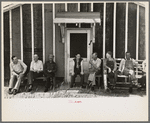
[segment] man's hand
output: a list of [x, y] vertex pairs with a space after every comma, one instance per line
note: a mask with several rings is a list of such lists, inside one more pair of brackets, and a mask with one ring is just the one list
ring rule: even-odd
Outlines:
[[53, 72], [51, 71], [53, 70], [48, 70], [49, 73]]
[[37, 70], [34, 70], [34, 72], [37, 72]]
[[83, 75], [85, 73], [82, 72], [79, 74]]
[[22, 73], [19, 74], [19, 76], [24, 75], [23, 71]]
[[121, 75], [121, 71], [117, 71], [117, 74], [120, 75]]

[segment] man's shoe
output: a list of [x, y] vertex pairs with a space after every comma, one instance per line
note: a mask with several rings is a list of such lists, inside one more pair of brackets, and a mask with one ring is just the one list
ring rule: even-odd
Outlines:
[[31, 84], [27, 90], [27, 92], [33, 91], [32, 90], [32, 86]]
[[94, 91], [94, 86], [92, 86], [91, 89], [91, 91]]
[[17, 90], [15, 88], [13, 91], [13, 95], [16, 95], [17, 94]]
[[44, 92], [47, 92], [48, 90], [48, 88], [45, 88]]
[[11, 87], [8, 91], [9, 95], [10, 94], [14, 93], [12, 91], [12, 89]]

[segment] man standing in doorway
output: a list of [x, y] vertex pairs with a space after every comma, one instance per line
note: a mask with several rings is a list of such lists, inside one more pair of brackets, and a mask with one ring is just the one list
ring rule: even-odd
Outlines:
[[28, 76], [28, 82], [29, 86], [27, 90], [29, 92], [32, 90], [33, 86], [33, 79], [37, 79], [35, 78], [43, 76], [43, 64], [41, 60], [38, 60], [39, 58], [37, 54], [34, 55], [34, 59], [31, 63], [30, 66], [30, 70]]
[[89, 61], [89, 74], [90, 72], [88, 79], [88, 86], [92, 85], [91, 88], [92, 92], [94, 90], [94, 86], [96, 85], [95, 79], [95, 75], [99, 74], [100, 72], [101, 59], [100, 59], [96, 56], [98, 55], [95, 51], [92, 55], [92, 59]]
[[[23, 79], [25, 73], [27, 69], [27, 68], [26, 64], [21, 61], [22, 60], [17, 59], [17, 57], [16, 56], [12, 56], [12, 62], [10, 63], [11, 77], [9, 84], [9, 94], [13, 94], [12, 93], [15, 95], [18, 91], [20, 86], [20, 84]], [[14, 87], [13, 88], [15, 78], [17, 78], [17, 81]]]
[[71, 81], [70, 88], [72, 88], [75, 82], [75, 77], [76, 79], [77, 75], [79, 75], [81, 79], [81, 87], [83, 88], [84, 79], [83, 66], [83, 60], [80, 55], [81, 54], [77, 54], [73, 60], [73, 71], [72, 69], [73, 72], [71, 77]]
[[44, 93], [45, 92], [49, 91], [48, 90], [49, 87], [50, 89], [50, 86], [55, 88], [55, 79], [54, 81], [55, 74], [57, 70], [57, 68], [56, 63], [52, 60], [54, 59], [54, 55], [53, 54], [49, 54], [49, 61], [46, 62], [44, 66], [44, 75], [46, 76], [47, 80], [46, 81]]

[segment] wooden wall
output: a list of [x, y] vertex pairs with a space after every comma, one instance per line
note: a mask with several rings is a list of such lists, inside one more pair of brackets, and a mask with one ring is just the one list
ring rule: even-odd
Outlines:
[[119, 58], [124, 58], [125, 54], [125, 22], [126, 8], [126, 4], [124, 3], [117, 3], [116, 8], [116, 57]]
[[[117, 3], [116, 6], [116, 58], [124, 58], [125, 52], [125, 27], [126, 7], [126, 3]], [[23, 61], [27, 64], [29, 68], [32, 57], [32, 48], [31, 35], [32, 37], [31, 28], [31, 4], [26, 4], [22, 6], [23, 16], [22, 14], [23, 20]], [[33, 4], [34, 38], [34, 48], [35, 52], [39, 55], [41, 60], [43, 60], [43, 49], [42, 16], [42, 4]], [[53, 4], [44, 4], [45, 26], [45, 48], [46, 46], [45, 52], [46, 62], [48, 59], [48, 54], [53, 53]], [[137, 5], [133, 3], [129, 3], [128, 13], [128, 49], [131, 53], [132, 57], [135, 58], [136, 54], [136, 21]], [[19, 7], [12, 10], [12, 51], [13, 55], [15, 55], [19, 58], [21, 58], [21, 52], [20, 31], [21, 33], [20, 26], [20, 9]], [[101, 24], [102, 25], [96, 24], [95, 31], [95, 42], [93, 45], [93, 51], [98, 53], [98, 57], [101, 58], [103, 57], [103, 17], [104, 3], [93, 3], [93, 12], [100, 12]], [[61, 38], [60, 32], [60, 28], [56, 23], [55, 28], [55, 56], [58, 67], [57, 77], [64, 77], [65, 65], [64, 63], [65, 59], [64, 49], [64, 45]], [[106, 3], [106, 51], [113, 51], [113, 29], [114, 3]], [[4, 62], [5, 68], [4, 75], [5, 73], [5, 78], [9, 77], [9, 73], [10, 51], [10, 46], [9, 23], [9, 12], [5, 12], [4, 15]], [[140, 6], [139, 11], [139, 55], [138, 53], [139, 59], [145, 60], [145, 55], [146, 51], [145, 50], [145, 8]], [[67, 3], [67, 12], [78, 12], [78, 3]], [[91, 12], [91, 3], [80, 3], [80, 12]], [[59, 3], [55, 5], [55, 13], [61, 12], [65, 12], [65, 3]], [[81, 28], [89, 28], [91, 24], [81, 24]], [[68, 28], [73, 26], [73, 24], [67, 24]], [[77, 27], [74, 23], [74, 28]]]
[[4, 31], [4, 79], [7, 80], [10, 78], [10, 69], [9, 65], [10, 61], [10, 33], [9, 26], [10, 28], [9, 23], [9, 12], [6, 12], [2, 15], [4, 15], [3, 20], [4, 27], [3, 25]]
[[137, 11], [137, 5], [133, 3], [129, 3], [128, 14], [128, 50], [131, 54], [132, 58], [136, 59], [136, 29], [137, 25], [136, 27], [137, 23], [137, 15], [136, 17]]
[[52, 54], [53, 52], [53, 11], [52, 13], [53, 8], [52, 4], [46, 4], [44, 5], [45, 11], [44, 9], [45, 19], [45, 49], [46, 47], [45, 51], [46, 55], [45, 54], [46, 60], [47, 62], [48, 58], [48, 54]]
[[140, 7], [139, 10], [139, 59], [144, 60], [146, 57], [146, 49], [145, 44], [146, 46], [145, 39], [145, 8], [144, 7]]
[[[98, 53], [98, 57], [101, 58], [103, 57], [103, 21], [102, 21], [101, 26], [98, 24], [96, 24], [95, 31], [95, 43], [93, 45], [93, 52], [97, 52]], [[100, 16], [101, 20], [103, 20], [103, 14], [104, 4], [102, 3], [94, 3], [93, 6], [93, 12], [100, 12]]]
[[42, 4], [33, 4], [33, 23], [34, 27], [33, 25], [34, 29], [34, 54], [38, 54], [39, 58], [39, 59], [43, 61], [43, 40], [42, 25], [43, 27], [42, 22]]
[[20, 34], [21, 36], [20, 31], [20, 7], [18, 7], [12, 10], [12, 55], [14, 55], [18, 57], [18, 59], [21, 59], [21, 40], [20, 42], [21, 39]]
[[27, 64], [28, 68], [29, 71], [30, 62], [32, 61], [32, 48], [31, 33], [31, 6], [30, 4], [26, 4], [22, 6], [23, 14], [23, 61]]
[[[58, 77], [64, 77], [65, 69], [65, 62], [64, 64], [65, 60], [65, 55], [64, 50], [65, 46], [64, 48], [64, 43], [62, 43], [60, 28], [57, 23], [55, 26], [55, 56], [58, 69], [56, 75]], [[64, 12], [65, 10], [65, 4], [56, 4], [55, 9], [57, 10], [56, 13], [59, 12]]]
[[106, 46], [105, 50], [106, 52], [109, 51], [113, 52], [113, 21], [114, 11], [113, 13], [114, 8], [114, 4], [112, 3], [107, 3], [106, 6], [106, 38], [105, 42]]

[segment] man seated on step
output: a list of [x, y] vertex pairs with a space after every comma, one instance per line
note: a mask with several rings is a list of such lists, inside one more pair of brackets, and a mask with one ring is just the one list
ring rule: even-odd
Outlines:
[[32, 90], [33, 86], [33, 79], [36, 79], [38, 77], [42, 77], [43, 75], [43, 64], [41, 60], [39, 60], [39, 56], [36, 54], [34, 55], [34, 59], [31, 63], [30, 66], [30, 70], [28, 74], [28, 87], [27, 91], [30, 92]]
[[139, 86], [138, 82], [137, 84], [137, 78], [136, 80], [134, 68], [135, 67], [139, 66], [138, 65], [138, 64], [135, 60], [131, 58], [131, 56], [130, 52], [126, 52], [125, 55], [126, 58], [121, 60], [119, 67], [118, 74], [122, 74], [128, 76], [129, 76], [130, 87], [129, 88], [129, 92], [132, 93], [132, 87], [135, 81], [135, 85]]
[[49, 60], [45, 63], [44, 68], [44, 75], [46, 76], [47, 80], [46, 81], [45, 88], [44, 92], [47, 92], [50, 87], [51, 85], [51, 87], [55, 87], [55, 82], [53, 82], [53, 78], [55, 77], [55, 72], [56, 74], [57, 68], [56, 64], [53, 60], [54, 56], [53, 54], [49, 54]]
[[72, 88], [73, 87], [75, 83], [75, 79], [77, 76], [78, 74], [80, 76], [81, 80], [81, 85], [83, 88], [84, 79], [83, 66], [83, 60], [80, 55], [81, 54], [77, 54], [73, 60], [73, 71], [72, 69], [73, 72], [71, 77], [71, 81], [70, 88]]
[[[16, 57], [17, 56], [12, 56], [12, 62], [10, 64], [11, 78], [9, 84], [9, 94], [13, 94], [12, 93], [15, 95], [18, 91], [20, 86], [20, 84], [24, 77], [24, 75], [27, 69], [27, 65]], [[17, 81], [14, 87], [14, 82], [16, 78], [17, 80]]]
[[95, 75], [100, 74], [100, 71], [101, 59], [100, 60], [97, 56], [99, 55], [95, 52], [92, 54], [92, 58], [89, 62], [89, 72], [88, 83], [88, 87], [91, 86], [91, 90], [93, 91], [94, 90], [94, 86], [96, 85], [95, 79]]

